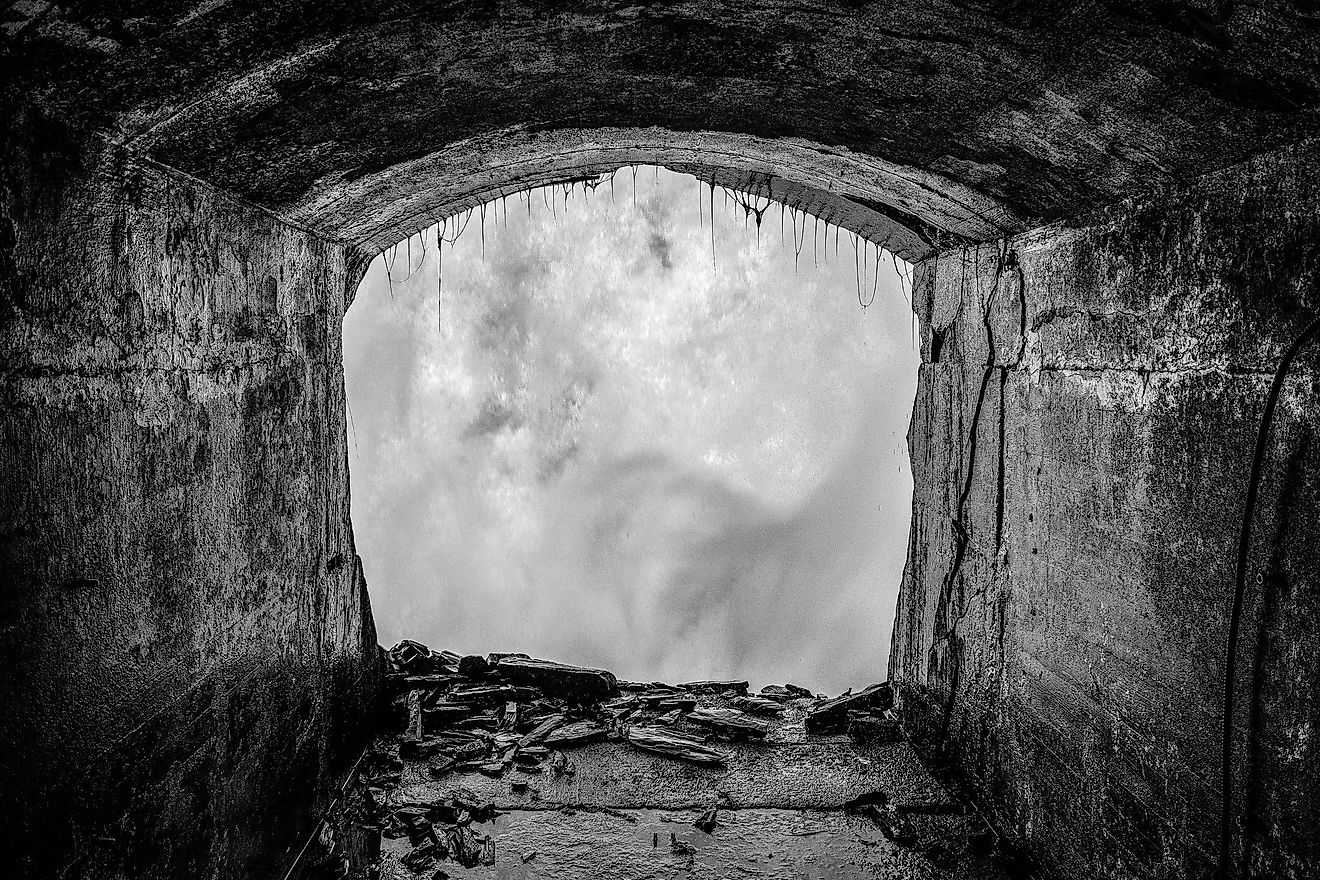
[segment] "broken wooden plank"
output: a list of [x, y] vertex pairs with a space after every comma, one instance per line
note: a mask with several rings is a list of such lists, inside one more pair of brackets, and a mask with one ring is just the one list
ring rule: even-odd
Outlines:
[[497, 669], [504, 678], [514, 683], [538, 688], [548, 694], [581, 703], [599, 701], [619, 694], [617, 682], [613, 674], [605, 670], [573, 666], [536, 659], [520, 657], [504, 657], [498, 661]]
[[670, 757], [708, 765], [722, 765], [726, 759], [721, 753], [704, 745], [700, 740], [668, 730], [659, 728], [634, 726], [628, 729], [627, 741], [636, 748]]

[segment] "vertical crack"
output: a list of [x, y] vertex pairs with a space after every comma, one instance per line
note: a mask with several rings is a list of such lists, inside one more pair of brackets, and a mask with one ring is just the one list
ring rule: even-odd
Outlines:
[[[966, 505], [974, 479], [979, 425], [990, 380], [996, 368], [997, 352], [991, 315], [1001, 279], [1010, 254], [1006, 242], [997, 257], [995, 275], [982, 309], [982, 323], [987, 345], [986, 363], [980, 383], [969, 429], [962, 484], [951, 525], [954, 537], [953, 559], [942, 584], [936, 614], [934, 640], [928, 662], [933, 669], [937, 664], [936, 653], [942, 644], [947, 648], [951, 665], [950, 684], [943, 715], [942, 738], [947, 738], [961, 677], [961, 658], [956, 637], [956, 627], [967, 611], [962, 609], [954, 622], [949, 623], [948, 612], [953, 588], [965, 561], [969, 536], [966, 520]], [[976, 269], [979, 280], [979, 252], [978, 248]], [[962, 291], [966, 291], [965, 270]], [[1002, 437], [1001, 433], [1001, 471], [1002, 475]]]
[[996, 554], [1003, 550], [1003, 535], [1005, 491], [1006, 420], [1006, 386], [1008, 375], [1008, 368], [1000, 368], [999, 389], [998, 436], [998, 464], [996, 498], [995, 542]]

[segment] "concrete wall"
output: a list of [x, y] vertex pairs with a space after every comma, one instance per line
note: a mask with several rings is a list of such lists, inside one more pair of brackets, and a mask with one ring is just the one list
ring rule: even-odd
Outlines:
[[[910, 437], [916, 489], [910, 551], [893, 639], [892, 669], [912, 733], [930, 755], [950, 760], [998, 823], [1018, 836], [1053, 877], [1207, 877], [1217, 849], [1224, 643], [1239, 529], [1254, 438], [1274, 365], [1320, 302], [1320, 152], [1310, 147], [1266, 157], [1145, 204], [1127, 204], [1082, 226], [1043, 229], [996, 244], [950, 250], [918, 267], [917, 300], [923, 326], [923, 362]], [[1251, 877], [1320, 877], [1320, 737], [1315, 669], [1320, 668], [1320, 370], [1320, 352], [1312, 350], [1297, 366], [1281, 407], [1263, 485], [1240, 670], [1238, 787]], [[1249, 699], [1253, 677], [1260, 682], [1260, 699]]]
[[110, 148], [72, 146], [60, 131], [35, 126], [6, 146], [0, 206], [0, 616], [0, 876], [141, 877], [280, 877], [357, 750], [376, 675], [375, 636], [349, 527], [340, 320], [359, 275], [340, 248], [178, 174], [143, 165]]

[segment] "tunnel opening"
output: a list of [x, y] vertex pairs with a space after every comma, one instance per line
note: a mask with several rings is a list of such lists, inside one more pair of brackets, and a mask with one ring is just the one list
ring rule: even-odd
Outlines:
[[[923, 358], [913, 419], [914, 521], [888, 670], [909, 743], [956, 772], [976, 811], [1041, 862], [1043, 876], [1199, 880], [1214, 873], [1299, 878], [1320, 874], [1318, 707], [1310, 675], [1320, 653], [1315, 360], [1305, 352], [1279, 387], [1276, 430], [1250, 463], [1271, 375], [1316, 310], [1320, 30], [1302, 4], [1045, 4], [469, 4], [362, 3], [332, 15], [303, 0], [271, 5], [195, 2], [103, 10], [45, 3], [13, 3], [4, 18], [0, 200], [0, 452], [9, 481], [0, 496], [4, 607], [0, 847], [14, 876], [283, 877], [298, 851], [321, 852], [320, 818], [368, 740], [379, 694], [399, 685], [381, 658], [349, 518], [340, 323], [369, 257], [416, 230], [517, 189], [648, 160], [822, 211], [913, 262]], [[874, 763], [869, 777], [903, 810], [944, 808]], [[1245, 485], [1260, 490], [1250, 552], [1231, 564]], [[741, 788], [748, 832], [765, 828], [753, 788]], [[1241, 599], [1241, 657], [1224, 647]], [[791, 779], [759, 777], [762, 789], [804, 793]], [[825, 840], [809, 823], [777, 839]], [[844, 746], [816, 767], [854, 766]], [[633, 850], [592, 872], [619, 876]], [[709, 776], [682, 809], [721, 789]]]
[[471, 206], [383, 250], [366, 271], [344, 319], [344, 362], [354, 538], [384, 653], [384, 710], [377, 734], [299, 871], [423, 878], [461, 868], [514, 877], [530, 868], [590, 873], [580, 841], [592, 840], [590, 860], [606, 873], [628, 863], [645, 872], [717, 871], [758, 864], [773, 875], [859, 877], [890, 870], [1010, 877], [1022, 866], [983, 821], [933, 778], [903, 734], [888, 676], [890, 640], [908, 548], [913, 495], [907, 434], [921, 361], [911, 265], [886, 249], [897, 227], [844, 225], [821, 197], [805, 204], [771, 199], [772, 177], [746, 188], [658, 166], [627, 166], [512, 193]]
[[635, 680], [749, 679], [757, 686], [790, 681], [835, 694], [884, 680], [894, 611], [905, 558], [912, 494], [906, 437], [920, 358], [908, 263], [826, 213], [772, 199], [773, 186], [743, 189], [656, 166], [629, 166], [523, 191], [472, 206], [382, 251], [363, 277], [343, 325], [354, 531], [383, 645], [408, 638], [462, 652], [517, 651], [616, 672]]

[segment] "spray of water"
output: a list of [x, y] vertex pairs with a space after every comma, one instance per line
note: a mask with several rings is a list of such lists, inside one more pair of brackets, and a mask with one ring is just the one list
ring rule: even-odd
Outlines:
[[[759, 684], [789, 680], [826, 691], [882, 679], [907, 536], [911, 486], [904, 439], [917, 370], [902, 266], [859, 240], [853, 266], [828, 256], [829, 225], [791, 207], [792, 242], [778, 246], [759, 232], [769, 199], [726, 190], [721, 212], [712, 187], [666, 171], [638, 176], [632, 168], [630, 198], [589, 197], [605, 181], [517, 195], [527, 210], [468, 211], [385, 255], [370, 271], [345, 322], [346, 375], [356, 442], [350, 446], [354, 522], [383, 642], [407, 636], [459, 651], [515, 650], [614, 669], [622, 677], [648, 680], [740, 676]], [[817, 260], [801, 261], [809, 235]]]

